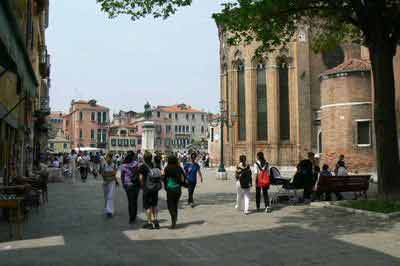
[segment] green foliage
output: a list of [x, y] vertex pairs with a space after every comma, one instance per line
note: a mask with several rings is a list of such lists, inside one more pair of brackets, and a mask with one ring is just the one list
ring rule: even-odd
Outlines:
[[176, 13], [177, 8], [191, 5], [192, 0], [96, 0], [101, 6], [101, 10], [107, 13], [111, 19], [121, 14], [130, 15], [132, 20], [137, 20], [144, 17], [150, 15], [156, 18], [166, 18]]
[[[223, 0], [222, 12], [212, 15], [219, 26], [229, 33], [228, 42], [233, 45], [243, 42], [257, 41], [260, 43], [259, 54], [284, 45], [292, 39], [299, 28], [310, 28], [313, 46], [315, 50], [330, 49], [335, 47], [344, 40], [349, 41], [364, 42], [368, 45], [378, 37], [370, 33], [378, 20], [386, 30], [379, 33], [381, 39], [397, 42], [400, 35], [400, 19], [400, 1], [394, 0]], [[119, 15], [129, 15], [133, 21], [148, 16], [165, 19], [176, 13], [178, 8], [192, 5], [192, 0], [97, 0], [103, 11], [113, 18]]]
[[378, 200], [356, 200], [352, 201], [344, 202], [340, 203], [340, 206], [356, 209], [371, 211], [373, 212], [386, 213], [400, 212], [400, 201]]

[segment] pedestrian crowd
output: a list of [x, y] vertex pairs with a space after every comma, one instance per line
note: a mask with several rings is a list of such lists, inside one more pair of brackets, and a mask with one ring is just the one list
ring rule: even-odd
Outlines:
[[[73, 150], [70, 154], [62, 156], [50, 156], [50, 167], [63, 167], [65, 175], [74, 183], [79, 169], [82, 182], [86, 182], [89, 172], [95, 177], [102, 176], [103, 180], [105, 215], [110, 218], [114, 216], [114, 207], [113, 198], [116, 187], [120, 185], [117, 178], [119, 172], [121, 184], [126, 194], [128, 203], [129, 223], [136, 223], [138, 204], [138, 198], [141, 190], [143, 197], [143, 207], [146, 211], [147, 221], [142, 227], [150, 229], [159, 229], [158, 208], [158, 194], [163, 187], [166, 192], [166, 200], [171, 219], [171, 228], [175, 228], [178, 217], [178, 206], [182, 193], [182, 187], [188, 190], [188, 205], [195, 208], [194, 194], [198, 180], [203, 181], [201, 167], [209, 167], [208, 154], [202, 154], [198, 152], [192, 152], [189, 156], [187, 152], [167, 155], [158, 153], [153, 154], [148, 152], [143, 153], [139, 151], [135, 152], [131, 151], [124, 154], [115, 154], [109, 153], [105, 156], [100, 152], [92, 153], [82, 152], [77, 153]], [[269, 190], [271, 185], [281, 185], [286, 189], [304, 189], [302, 200], [305, 204], [317, 199], [332, 200], [331, 192], [322, 194], [316, 191], [318, 183], [320, 177], [341, 176], [348, 176], [348, 171], [343, 155], [340, 156], [333, 173], [325, 163], [320, 169], [319, 156], [309, 152], [307, 158], [298, 163], [293, 179], [282, 178], [277, 167], [270, 166], [263, 152], [258, 152], [256, 162], [252, 166], [247, 160], [246, 155], [241, 155], [235, 172], [236, 182], [236, 200], [235, 209], [243, 209], [245, 214], [249, 214], [252, 188], [255, 187], [255, 200], [257, 212], [261, 211], [261, 198], [265, 206], [263, 210], [267, 213], [271, 212]], [[334, 193], [336, 200], [342, 200], [344, 196], [340, 193]]]
[[[188, 205], [195, 208], [194, 194], [198, 179], [203, 183], [203, 178], [199, 161], [204, 167], [207, 163], [199, 152], [192, 152], [189, 160], [186, 153], [170, 154], [169, 156], [159, 153], [153, 154], [149, 152], [144, 153], [131, 151], [124, 154], [115, 154], [109, 153], [105, 155], [101, 152], [92, 153], [82, 152], [77, 153], [73, 150], [70, 154], [58, 155], [51, 155], [49, 166], [54, 167], [63, 168], [65, 177], [69, 178], [75, 184], [78, 172], [83, 183], [86, 181], [90, 172], [95, 179], [100, 175], [103, 179], [104, 201], [104, 212], [107, 218], [112, 218], [114, 215], [114, 196], [116, 188], [121, 185], [125, 191], [128, 203], [129, 223], [132, 224], [136, 222], [138, 211], [138, 199], [141, 190], [143, 198], [143, 209], [146, 209], [147, 220], [143, 227], [149, 229], [159, 229], [160, 227], [158, 216], [158, 195], [160, 190], [164, 188], [166, 192], [166, 200], [171, 219], [171, 228], [175, 228], [178, 220], [178, 206], [182, 193], [182, 188], [188, 189]], [[120, 175], [120, 184], [118, 181], [118, 175]]]
[[[306, 156], [309, 158], [300, 161], [296, 167], [296, 171], [292, 179], [286, 179], [281, 177], [279, 170], [275, 167], [270, 166], [265, 157], [263, 152], [257, 153], [257, 160], [252, 168], [245, 155], [241, 155], [235, 172], [236, 182], [236, 192], [237, 192], [235, 209], [239, 209], [244, 204], [244, 214], [250, 214], [249, 210], [251, 190], [253, 186], [253, 180], [254, 180], [256, 207], [257, 212], [261, 211], [261, 198], [263, 198], [266, 213], [271, 212], [269, 196], [269, 190], [271, 185], [281, 185], [285, 189], [304, 189], [303, 198], [299, 200], [306, 203], [316, 200], [324, 199], [325, 200], [331, 200], [331, 193], [326, 193], [323, 195], [317, 191], [318, 182], [320, 177], [341, 176], [348, 176], [348, 170], [344, 159], [344, 155], [340, 155], [339, 159], [332, 174], [327, 164], [323, 165], [321, 170], [319, 162], [319, 156], [311, 152]], [[343, 195], [339, 192], [335, 193], [336, 200], [343, 200]]]

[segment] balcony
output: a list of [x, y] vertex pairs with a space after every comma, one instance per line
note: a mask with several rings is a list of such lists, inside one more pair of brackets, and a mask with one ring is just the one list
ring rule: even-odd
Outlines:
[[50, 107], [50, 97], [48, 96], [43, 96], [45, 97], [40, 97], [40, 111], [46, 115], [49, 115], [51, 110]]
[[39, 67], [40, 73], [43, 78], [46, 78], [50, 76], [50, 56], [47, 51], [47, 47], [45, 46], [41, 46], [40, 53], [40, 62]]

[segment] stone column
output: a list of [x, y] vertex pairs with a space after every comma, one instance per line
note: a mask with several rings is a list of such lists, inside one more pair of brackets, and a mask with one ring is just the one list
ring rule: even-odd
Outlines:
[[142, 150], [143, 152], [148, 151], [152, 153], [154, 152], [154, 145], [155, 129], [154, 122], [152, 121], [145, 121], [144, 124], [144, 126], [142, 138]]
[[279, 153], [278, 149], [279, 137], [279, 93], [278, 88], [279, 84], [278, 79], [278, 71], [275, 59], [271, 59], [267, 64], [267, 90], [268, 126], [268, 143], [271, 148], [269, 161], [273, 164], [279, 163]]
[[250, 66], [245, 68], [245, 93], [246, 101], [245, 99], [246, 109], [246, 144], [248, 148], [247, 151], [247, 159], [250, 164], [256, 161], [256, 146], [255, 148], [256, 142], [256, 106], [257, 108], [256, 99], [255, 78], [254, 67]]

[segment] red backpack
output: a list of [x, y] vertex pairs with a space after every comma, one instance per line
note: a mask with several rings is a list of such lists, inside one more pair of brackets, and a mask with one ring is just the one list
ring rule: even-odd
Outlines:
[[257, 186], [261, 188], [265, 188], [270, 186], [270, 176], [268, 172], [268, 168], [261, 168], [261, 167], [257, 162], [257, 165], [260, 171], [259, 172], [257, 180]]

